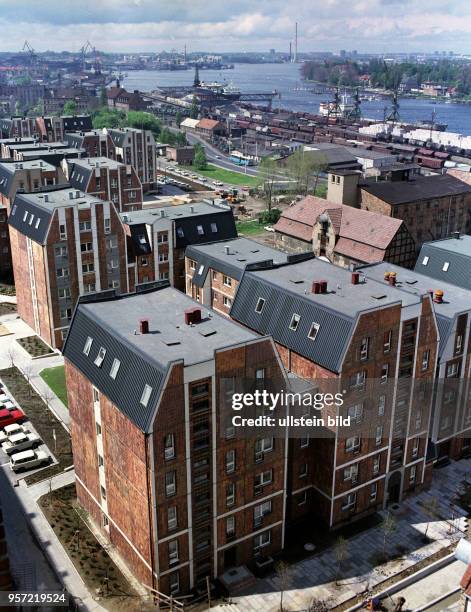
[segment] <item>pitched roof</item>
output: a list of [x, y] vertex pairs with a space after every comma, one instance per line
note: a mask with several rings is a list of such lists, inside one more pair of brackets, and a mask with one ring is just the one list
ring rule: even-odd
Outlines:
[[197, 127], [199, 129], [203, 129], [210, 130], [214, 129], [220, 125], [219, 121], [206, 118], [203, 118], [198, 122]]
[[313, 227], [322, 213], [327, 214], [339, 239], [335, 247], [335, 251], [367, 263], [383, 260], [385, 251], [403, 224], [402, 220], [341, 204], [337, 205], [316, 196], [308, 196], [302, 200], [286, 209], [275, 226], [274, 230], [311, 243]]
[[404, 181], [386, 181], [364, 184], [361, 185], [361, 190], [365, 191], [378, 198], [392, 205], [397, 205], [416, 202], [417, 201], [455, 195], [467, 193], [471, 193], [471, 186], [448, 174], [443, 175], [436, 175], [428, 177], [416, 176], [410, 180]]
[[462, 170], [458, 168], [452, 168], [447, 171], [447, 175], [448, 174], [470, 185], [471, 185], [471, 173], [470, 171]]
[[458, 238], [451, 238], [434, 241], [423, 244], [415, 266], [415, 271], [440, 281], [452, 284], [462, 288], [471, 290], [471, 236], [467, 235], [462, 235]]
[[[158, 405], [166, 374], [172, 364], [183, 362], [186, 366], [213, 360], [215, 351], [256, 339], [256, 335], [227, 318], [214, 312], [211, 317], [203, 316], [201, 323], [190, 326], [184, 323], [184, 310], [199, 305], [183, 293], [168, 286], [162, 286], [155, 291], [102, 299], [80, 301], [74, 314], [63, 351], [65, 357], [71, 362], [139, 428], [143, 431], [148, 431]], [[135, 333], [141, 318], [149, 319], [150, 332], [146, 334]], [[151, 388], [149, 400], [145, 406], [140, 402], [146, 384]], [[119, 368], [115, 378], [111, 378], [110, 372], [115, 359], [120, 360]], [[101, 347], [106, 351], [101, 366], [95, 363]], [[92, 340], [88, 355], [83, 351], [89, 336]]]

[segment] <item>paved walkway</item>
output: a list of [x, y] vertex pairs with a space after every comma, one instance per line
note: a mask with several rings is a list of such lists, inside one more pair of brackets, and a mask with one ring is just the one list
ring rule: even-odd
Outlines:
[[[288, 580], [289, 585], [284, 594], [284, 606], [291, 611], [306, 610], [310, 602], [315, 598], [328, 601], [330, 605], [336, 605], [370, 589], [381, 582], [426, 558], [460, 539], [467, 525], [466, 514], [461, 508], [451, 511], [450, 500], [461, 487], [461, 483], [471, 472], [471, 459], [457, 462], [434, 472], [434, 483], [430, 489], [403, 502], [396, 511], [390, 511], [397, 521], [395, 532], [387, 538], [387, 551], [404, 551], [400, 558], [375, 567], [375, 556], [382, 551], [384, 534], [380, 526], [368, 530], [348, 540], [349, 559], [343, 564], [341, 581], [336, 585], [335, 578], [337, 564], [334, 551], [330, 549], [292, 565]], [[273, 612], [280, 609], [280, 584], [275, 574], [264, 579], [258, 579], [256, 584], [250, 591], [232, 599], [234, 609], [246, 612]], [[422, 538], [430, 520], [424, 511], [422, 504], [433, 497], [439, 501], [439, 519], [430, 523], [427, 534], [431, 542], [424, 546]], [[228, 612], [227, 606], [222, 605], [214, 608], [214, 612]], [[454, 588], [452, 583], [448, 590]]]

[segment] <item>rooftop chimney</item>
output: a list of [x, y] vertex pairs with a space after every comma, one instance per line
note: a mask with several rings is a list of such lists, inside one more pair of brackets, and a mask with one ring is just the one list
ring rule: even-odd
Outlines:
[[140, 319], [139, 324], [140, 333], [143, 334], [148, 334], [149, 332], [149, 320], [147, 319]]
[[44, 202], [49, 202], [49, 198], [48, 194], [45, 194], [44, 197]]
[[190, 206], [190, 212], [193, 213], [194, 213], [194, 206]]
[[80, 192], [78, 189], [75, 193], [75, 196], [77, 199], [80, 198]]
[[454, 231], [452, 234], [453, 238], [458, 239], [460, 239], [461, 235], [460, 237], [460, 232], [458, 231]]
[[314, 294], [319, 294], [321, 291], [321, 289], [319, 281], [313, 281], [311, 289], [311, 292]]
[[74, 194], [73, 192], [69, 192], [69, 199], [73, 199], [74, 198]]
[[394, 286], [396, 285], [396, 279], [397, 277], [396, 272], [390, 272], [388, 278], [389, 285]]
[[434, 293], [434, 302], [437, 303], [443, 303], [444, 291], [442, 290], [436, 290]]
[[354, 285], [360, 284], [359, 283], [360, 276], [359, 272], [352, 272], [351, 277], [351, 283]]
[[228, 255], [230, 254], [230, 248], [229, 246], [225, 246], [224, 248], [225, 250], [225, 254]]
[[325, 294], [327, 293], [327, 288], [328, 284], [327, 280], [321, 280], [319, 281], [320, 289], [320, 293]]
[[166, 216], [165, 211], [166, 210], [162, 209], [160, 211], [160, 217], [163, 218]]
[[185, 324], [190, 325], [195, 324], [201, 322], [201, 309], [197, 307], [193, 307], [186, 310], [185, 310], [184, 314], [185, 320]]

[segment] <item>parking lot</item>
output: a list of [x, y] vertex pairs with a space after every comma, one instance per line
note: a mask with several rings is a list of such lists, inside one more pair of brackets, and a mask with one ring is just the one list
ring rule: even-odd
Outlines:
[[[0, 427], [0, 467], [12, 485], [20, 479], [35, 473], [57, 462], [53, 454], [43, 442], [34, 427], [0, 379], [0, 418], [3, 422]], [[30, 461], [26, 459], [25, 452], [34, 453], [33, 461], [43, 458], [45, 463], [39, 466], [29, 467]], [[16, 472], [12, 469], [11, 464], [12, 458], [17, 460], [20, 453], [26, 462], [24, 468], [18, 463]], [[10, 455], [5, 449], [9, 446]], [[15, 444], [19, 446], [15, 450]]]

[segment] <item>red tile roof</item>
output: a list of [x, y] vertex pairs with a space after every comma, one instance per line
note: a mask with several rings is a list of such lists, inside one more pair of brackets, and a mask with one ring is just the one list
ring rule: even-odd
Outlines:
[[205, 118], [204, 118], [199, 121], [197, 128], [199, 129], [212, 130], [219, 126], [220, 122], [219, 121]]
[[382, 261], [386, 250], [398, 231], [402, 224], [402, 220], [344, 205], [338, 205], [321, 198], [313, 196], [308, 196], [302, 200], [288, 207], [282, 214], [278, 222], [275, 226], [275, 230], [307, 242], [311, 242], [313, 227], [322, 213], [327, 214], [331, 222], [338, 240], [335, 249], [338, 253], [358, 260], [367, 263]]

